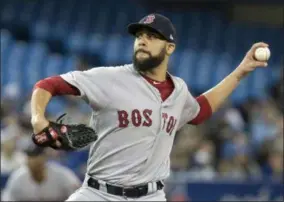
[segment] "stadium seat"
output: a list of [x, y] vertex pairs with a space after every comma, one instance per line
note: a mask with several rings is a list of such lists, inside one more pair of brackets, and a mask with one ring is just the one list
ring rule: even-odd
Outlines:
[[112, 26], [111, 34], [112, 33], [126, 33], [128, 22], [129, 24], [128, 19], [128, 13], [126, 11], [120, 10], [117, 15], [117, 18], [116, 18], [114, 26]]
[[76, 56], [69, 55], [65, 57], [64, 60], [64, 69], [63, 67], [61, 73], [63, 73], [76, 70], [76, 69], [78, 62]]
[[88, 36], [87, 37], [87, 41], [88, 43], [86, 45], [86, 49], [88, 53], [95, 53], [100, 51], [104, 45], [105, 38], [106, 37], [101, 34], [97, 33], [93, 33]]
[[40, 2], [38, 1], [26, 1], [24, 5], [22, 5], [22, 7], [19, 13], [19, 21], [22, 25], [27, 26], [32, 23], [33, 19], [36, 18], [39, 13], [38, 14], [38, 10]]
[[8, 30], [5, 30], [1, 29], [1, 85], [3, 86], [8, 83], [7, 70], [7, 64], [9, 53], [13, 44], [13, 39]]
[[239, 105], [240, 104], [245, 100], [247, 99], [249, 95], [248, 94], [250, 88], [248, 80], [248, 78], [245, 78], [245, 79], [241, 81], [239, 85], [236, 89], [232, 94], [230, 97], [230, 101], [231, 100], [233, 104]]
[[123, 53], [123, 51], [121, 51], [121, 47], [123, 47], [123, 39], [121, 35], [116, 34], [109, 37], [107, 41], [106, 46], [102, 52], [100, 54], [103, 59], [104, 62], [108, 65], [110, 65], [118, 61], [121, 57], [120, 57]]
[[9, 31], [7, 30], [1, 29], [1, 58], [4, 59], [5, 59], [4, 55], [3, 55], [7, 48], [10, 43], [11, 43], [12, 37]]
[[90, 32], [93, 33], [105, 34], [105, 35], [109, 34], [107, 33], [108, 25], [108, 16], [111, 16], [110, 12], [110, 8], [105, 5], [101, 5], [104, 6], [98, 11], [97, 15], [98, 15], [96, 19], [93, 20], [92, 28], [91, 28]]
[[1, 22], [4, 24], [12, 24], [13, 20], [14, 21], [16, 17], [16, 8], [15, 4], [11, 3], [9, 3], [5, 2], [7, 3], [1, 8]]
[[65, 103], [61, 98], [55, 97], [49, 102], [49, 103], [46, 110], [47, 114], [52, 117], [56, 117], [56, 118], [62, 114], [64, 113]]
[[49, 55], [47, 60], [46, 65], [43, 69], [43, 76], [41, 77], [47, 77], [57, 75], [61, 73], [64, 68], [63, 57], [61, 55], [55, 54], [51, 54], [53, 55]]
[[[180, 56], [182, 53], [182, 51], [180, 50], [175, 50], [175, 51], [171, 56], [169, 64], [169, 72], [174, 75], [177, 75], [178, 73], [179, 67], [180, 65], [181, 60]], [[184, 68], [183, 67], [181, 67], [180, 68]], [[186, 68], [185, 66], [184, 69], [185, 68]]]
[[213, 84], [215, 85], [219, 82], [226, 76], [231, 72], [232, 60], [232, 59], [231, 55], [227, 53], [224, 53], [220, 55], [217, 62], [215, 66], [215, 71], [213, 73]]
[[91, 20], [90, 17], [91, 9], [92, 9], [90, 5], [91, 2], [86, 1], [84, 4], [79, 4], [76, 9], [78, 9], [77, 15], [74, 19], [73, 27], [73, 31], [87, 32], [89, 28], [90, 20]]
[[54, 24], [56, 13], [56, 1], [52, 0], [48, 1], [43, 1], [41, 5], [38, 18], [36, 18], [35, 22], [31, 24], [30, 29], [30, 33], [33, 38], [40, 40], [45, 40], [50, 39], [52, 31], [51, 29], [53, 22]]
[[80, 53], [84, 52], [86, 44], [87, 44], [87, 38], [85, 33], [83, 32], [74, 32], [69, 35], [65, 43], [66, 48], [72, 53], [80, 54]]
[[126, 37], [125, 40], [125, 47], [124, 51], [125, 51], [123, 55], [122, 53], [122, 61], [124, 61], [126, 63], [132, 63], [132, 56], [134, 52], [134, 46], [133, 48], [134, 38], [132, 37]]
[[33, 39], [39, 40], [43, 41], [48, 39], [50, 36], [51, 31], [50, 28], [50, 23], [48, 21], [44, 20], [37, 20], [32, 26], [30, 31], [30, 35], [31, 35]]
[[[75, 2], [74, 0], [70, 0], [67, 5], [57, 5], [60, 7], [64, 6], [64, 9], [59, 9], [57, 17], [53, 25], [51, 25], [52, 32], [51, 34], [51, 38], [57, 40], [65, 40], [66, 34], [67, 36], [70, 31], [70, 27], [73, 13], [72, 12], [74, 9], [75, 11]], [[64, 4], [64, 1], [62, 1], [62, 4]]]
[[39, 17], [41, 19], [47, 20], [51, 19], [56, 16], [56, 10], [57, 2], [54, 0], [48, 0], [50, 1], [46, 1], [42, 2], [42, 4]]
[[266, 74], [270, 75], [270, 79], [268, 81], [268, 86], [271, 86], [276, 82], [281, 79], [281, 75], [283, 75], [283, 66], [281, 67], [282, 64], [279, 63], [274, 65], [276, 66], [274, 67], [271, 65], [268, 66], [268, 68], [271, 68], [271, 72], [270, 70], [269, 73]]
[[195, 73], [196, 66], [194, 65], [197, 58], [197, 53], [188, 49], [189, 50], [185, 50], [182, 54], [181, 52], [180, 61], [180, 62], [178, 66], [177, 65], [178, 70], [176, 72], [177, 76], [178, 76], [184, 79], [187, 84], [193, 88], [195, 88], [195, 81], [194, 77], [195, 77], [194, 73]]
[[11, 48], [11, 50], [9, 55], [7, 58], [6, 73], [7, 71], [6, 77], [7, 75], [7, 82], [11, 83], [15, 83], [19, 85], [20, 86], [21, 85], [21, 81], [25, 80], [27, 78], [23, 78], [22, 73], [22, 71], [24, 71], [25, 60], [27, 52], [27, 43], [25, 42], [16, 42]]
[[197, 70], [195, 74], [195, 82], [196, 88], [199, 92], [204, 91], [210, 88], [212, 82], [210, 81], [213, 80], [212, 75], [215, 70], [215, 62], [216, 58], [213, 52], [209, 51], [206, 51], [201, 54], [198, 62], [196, 68]]
[[32, 89], [35, 83], [39, 80], [43, 78], [43, 75], [41, 74], [43, 67], [43, 65], [48, 53], [48, 50], [45, 44], [41, 43], [33, 43], [29, 45], [29, 50], [27, 58], [27, 62], [24, 68], [25, 71], [23, 73], [24, 77], [30, 79], [25, 80], [22, 84], [23, 87], [25, 92], [31, 92]]
[[52, 36], [52, 39], [59, 40], [63, 40], [68, 33], [68, 22], [58, 22], [58, 23], [54, 25]]
[[268, 82], [269, 76], [269, 70], [267, 69], [259, 68], [251, 74], [251, 78], [249, 81], [249, 86], [250, 90], [249, 92], [249, 96], [254, 98], [256, 99], [260, 99], [264, 97], [265, 95], [265, 91], [268, 89], [265, 89], [265, 85], [266, 87]]
[[205, 46], [207, 50], [208, 49], [215, 51], [213, 52], [220, 52], [224, 51], [224, 47], [222, 43], [223, 37], [223, 32], [220, 32], [220, 30], [224, 30], [225, 28], [223, 23], [222, 20], [216, 17], [216, 19], [213, 15], [208, 24], [208, 36], [205, 42]]

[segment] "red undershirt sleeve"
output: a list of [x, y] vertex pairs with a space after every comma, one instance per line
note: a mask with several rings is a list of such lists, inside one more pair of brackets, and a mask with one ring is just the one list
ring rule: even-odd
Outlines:
[[212, 115], [212, 110], [210, 105], [207, 99], [204, 95], [201, 95], [197, 97], [196, 100], [198, 103], [200, 107], [200, 110], [198, 114], [194, 119], [189, 122], [189, 124], [196, 125], [203, 123], [206, 120]]
[[78, 96], [80, 95], [80, 91], [75, 87], [67, 82], [62, 78], [59, 76], [52, 76], [39, 81], [35, 84], [34, 89], [39, 88], [41, 88], [51, 93], [53, 95], [51, 96], [66, 95], [73, 95]]

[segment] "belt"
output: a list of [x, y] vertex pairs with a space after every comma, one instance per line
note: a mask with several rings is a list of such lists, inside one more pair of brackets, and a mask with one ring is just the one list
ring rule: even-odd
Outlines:
[[[138, 198], [144, 196], [148, 194], [148, 184], [129, 188], [125, 188], [108, 184], [104, 185], [106, 186], [107, 193], [114, 195], [122, 196], [132, 198]], [[92, 178], [89, 178], [87, 182], [89, 187], [96, 188], [94, 189], [100, 190], [100, 183], [96, 180]], [[157, 181], [159, 182], [156, 182], [157, 186], [157, 190], [161, 190], [164, 186], [162, 182], [161, 181]]]

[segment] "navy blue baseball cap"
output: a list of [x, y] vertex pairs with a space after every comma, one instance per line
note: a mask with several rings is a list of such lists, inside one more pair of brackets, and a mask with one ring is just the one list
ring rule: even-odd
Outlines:
[[144, 28], [148, 29], [159, 34], [167, 41], [174, 43], [176, 42], [176, 32], [175, 28], [170, 20], [166, 17], [160, 14], [149, 14], [143, 18], [137, 23], [132, 23], [128, 25], [128, 32], [133, 35], [134, 35], [139, 31]]

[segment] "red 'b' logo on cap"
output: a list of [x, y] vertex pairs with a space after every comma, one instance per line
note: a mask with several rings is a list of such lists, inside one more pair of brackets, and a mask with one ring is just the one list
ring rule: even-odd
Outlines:
[[155, 18], [155, 16], [154, 15], [150, 15], [148, 16], [147, 16], [144, 22], [144, 24], [149, 24], [153, 22]]

